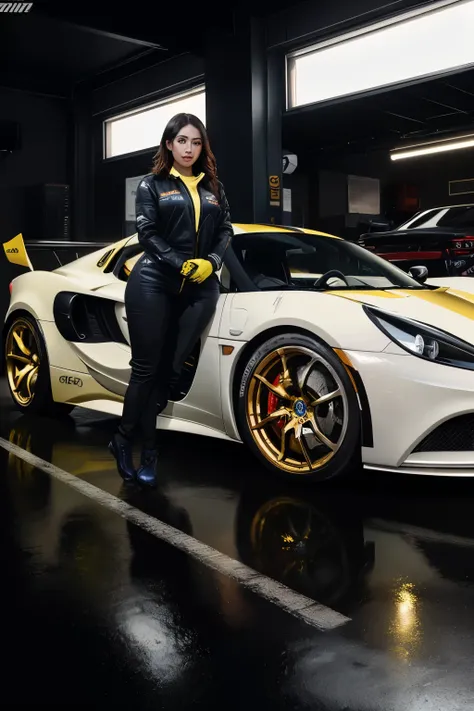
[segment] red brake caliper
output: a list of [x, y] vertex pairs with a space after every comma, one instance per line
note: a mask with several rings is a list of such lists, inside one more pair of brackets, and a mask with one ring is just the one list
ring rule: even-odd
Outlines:
[[[268, 400], [267, 409], [269, 415], [276, 411], [278, 407], [278, 397], [274, 393], [270, 392], [268, 396]], [[285, 421], [284, 418], [280, 418], [279, 420], [275, 422], [276, 426], [281, 429], [283, 426]], [[280, 381], [280, 376], [278, 375], [274, 380], [272, 384], [276, 386]]]

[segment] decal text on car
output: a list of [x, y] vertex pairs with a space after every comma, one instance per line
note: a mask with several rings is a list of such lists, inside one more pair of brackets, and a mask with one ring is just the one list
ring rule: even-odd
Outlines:
[[63, 375], [59, 377], [59, 382], [63, 384], [74, 385], [72, 386], [81, 387], [83, 386], [83, 382], [81, 378], [74, 376]]

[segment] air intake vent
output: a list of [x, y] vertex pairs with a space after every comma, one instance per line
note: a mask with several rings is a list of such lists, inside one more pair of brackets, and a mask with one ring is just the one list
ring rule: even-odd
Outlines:
[[59, 333], [67, 340], [71, 342], [95, 343], [114, 342], [128, 344], [117, 322], [115, 311], [115, 304], [113, 300], [70, 292], [59, 292], [55, 298], [54, 305], [54, 317]]
[[474, 451], [474, 414], [471, 413], [456, 417], [443, 423], [433, 431], [421, 442], [415, 448], [414, 452], [454, 451]]
[[97, 263], [97, 267], [101, 267], [105, 264], [107, 260], [110, 256], [113, 253], [114, 249], [110, 249], [101, 257]]

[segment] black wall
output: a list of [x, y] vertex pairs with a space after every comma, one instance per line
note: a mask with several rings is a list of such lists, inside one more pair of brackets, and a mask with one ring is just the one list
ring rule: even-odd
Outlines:
[[[353, 237], [358, 228], [358, 223], [366, 218], [345, 213], [347, 202], [347, 175], [355, 175], [379, 179], [381, 191], [381, 214], [399, 223], [412, 214], [393, 213], [394, 197], [401, 192], [403, 185], [414, 186], [419, 199], [419, 209], [454, 204], [474, 203], [474, 194], [449, 196], [449, 181], [474, 178], [474, 149], [401, 161], [391, 162], [388, 151], [376, 151], [363, 154], [329, 154], [325, 156], [309, 151], [299, 155], [299, 167], [294, 175], [285, 177], [284, 184], [293, 190], [293, 205], [301, 206], [293, 214], [293, 223], [311, 228], [336, 232], [342, 236]], [[305, 220], [303, 224], [300, 217], [303, 213]]]
[[[100, 160], [97, 162], [95, 178], [94, 240], [118, 240], [132, 233], [125, 223], [125, 178], [148, 174], [151, 170], [153, 154], [157, 151], [153, 150], [145, 153], [109, 161]], [[96, 143], [99, 145], [101, 130], [96, 131]]]
[[6, 241], [22, 230], [26, 239], [36, 239], [32, 227], [26, 232], [26, 214], [28, 210], [28, 187], [46, 183], [68, 183], [69, 112], [68, 103], [64, 99], [21, 92], [0, 88], [0, 119], [18, 121], [20, 125], [21, 137], [21, 148], [11, 153], [0, 153], [0, 242]]
[[335, 171], [381, 179], [381, 189], [385, 192], [393, 186], [408, 184], [416, 186], [420, 200], [420, 210], [447, 204], [459, 204], [474, 201], [474, 195], [449, 196], [449, 181], [474, 178], [474, 150], [467, 150], [392, 162], [387, 151], [327, 158], [323, 161], [319, 160], [319, 165]]

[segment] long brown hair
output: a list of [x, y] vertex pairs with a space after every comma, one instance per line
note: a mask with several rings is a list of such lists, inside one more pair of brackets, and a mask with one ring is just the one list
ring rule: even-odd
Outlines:
[[200, 131], [202, 142], [202, 148], [200, 156], [193, 166], [193, 171], [197, 174], [203, 172], [205, 176], [204, 180], [212, 192], [220, 203], [221, 197], [219, 183], [217, 177], [217, 166], [215, 157], [211, 149], [209, 140], [206, 129], [204, 125], [199, 118], [192, 114], [180, 113], [172, 117], [165, 128], [162, 136], [160, 146], [153, 158], [153, 162], [152, 173], [159, 175], [169, 175], [174, 162], [172, 153], [167, 147], [166, 142], [172, 142], [183, 128], [190, 124]]

